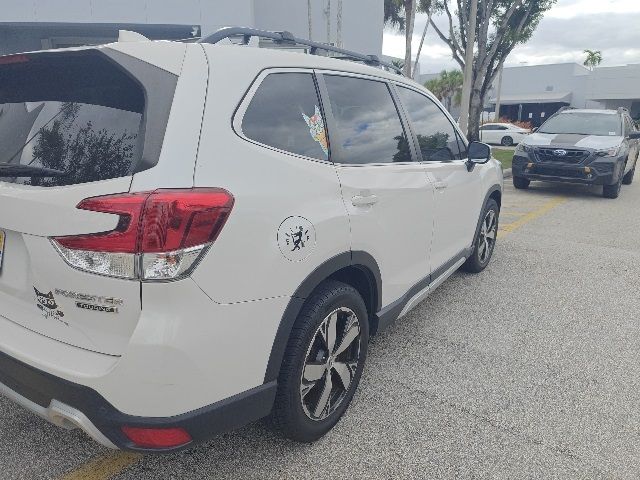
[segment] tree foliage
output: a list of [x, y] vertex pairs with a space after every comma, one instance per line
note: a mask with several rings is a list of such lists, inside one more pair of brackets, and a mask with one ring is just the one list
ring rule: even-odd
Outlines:
[[384, 0], [384, 16], [385, 24], [405, 34], [405, 48], [404, 71], [407, 76], [411, 76], [413, 60], [412, 57], [412, 39], [416, 12], [430, 12], [432, 7], [433, 0]]
[[431, 91], [446, 107], [450, 111], [453, 106], [459, 106], [461, 101], [462, 88], [463, 82], [463, 75], [461, 70], [443, 70], [439, 75], [439, 76], [430, 80], [425, 83], [425, 87]]
[[54, 179], [35, 177], [30, 180], [30, 184], [42, 186], [68, 185], [127, 175], [134, 153], [137, 135], [124, 132], [119, 134], [102, 129], [96, 130], [92, 122], [88, 121], [83, 125], [76, 125], [80, 105], [72, 103], [64, 103], [61, 109], [61, 113], [51, 124], [40, 129], [38, 137], [33, 149], [33, 158], [31, 162], [43, 167], [68, 172], [64, 177]]
[[[486, 96], [505, 60], [517, 45], [527, 42], [537, 27], [545, 12], [550, 9], [557, 0], [478, 0], [478, 8], [476, 32], [476, 40], [471, 93], [469, 128], [469, 137], [477, 140], [481, 113]], [[435, 0], [434, 7], [438, 13], [442, 13], [448, 21], [448, 29], [440, 29], [432, 19], [431, 24], [440, 38], [450, 47], [453, 58], [464, 71], [465, 63], [464, 58], [467, 45], [470, 4], [470, 0]]]
[[584, 52], [587, 56], [583, 64], [591, 70], [593, 71], [596, 67], [602, 63], [603, 59], [602, 52], [599, 50], [593, 50], [585, 49]]

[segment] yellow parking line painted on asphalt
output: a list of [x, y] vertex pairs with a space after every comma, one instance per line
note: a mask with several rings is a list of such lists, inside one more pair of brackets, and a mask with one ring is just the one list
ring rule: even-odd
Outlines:
[[524, 215], [519, 219], [511, 223], [501, 225], [500, 232], [504, 235], [514, 231], [526, 224], [542, 216], [558, 206], [566, 202], [568, 200], [562, 196], [551, 200], [543, 205], [539, 208]]
[[77, 469], [61, 477], [60, 480], [107, 480], [117, 475], [130, 466], [137, 462], [143, 455], [126, 452], [117, 452], [98, 457], [84, 464]]

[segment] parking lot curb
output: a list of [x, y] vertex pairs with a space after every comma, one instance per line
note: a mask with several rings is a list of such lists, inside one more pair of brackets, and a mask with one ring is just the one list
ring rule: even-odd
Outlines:
[[512, 176], [512, 169], [510, 168], [508, 169], [504, 169], [503, 172], [503, 177], [506, 178], [511, 178]]

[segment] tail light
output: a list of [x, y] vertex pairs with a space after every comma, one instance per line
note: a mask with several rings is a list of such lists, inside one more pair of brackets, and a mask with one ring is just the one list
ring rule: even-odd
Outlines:
[[183, 190], [158, 190], [151, 192], [112, 195], [85, 199], [77, 205], [79, 209], [119, 215], [119, 222], [113, 231], [95, 234], [59, 237], [52, 238], [52, 243], [66, 262], [75, 268], [92, 273], [121, 278], [138, 279], [146, 281], [165, 281], [179, 279], [189, 274], [209, 247], [216, 239], [230, 214], [234, 201], [233, 195], [223, 189], [203, 188]]

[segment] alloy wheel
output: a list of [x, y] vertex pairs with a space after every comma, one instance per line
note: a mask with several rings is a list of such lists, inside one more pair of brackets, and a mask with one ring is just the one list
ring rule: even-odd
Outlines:
[[349, 392], [349, 388], [357, 370], [360, 359], [361, 345], [361, 331], [359, 319], [351, 309], [342, 307], [333, 311], [325, 317], [316, 331], [306, 354], [300, 385], [300, 393], [303, 410], [310, 419], [316, 421], [324, 420], [340, 406]]
[[497, 216], [495, 210], [489, 210], [483, 220], [478, 241], [478, 257], [481, 263], [483, 264], [487, 262], [492, 252], [496, 241], [497, 233]]

